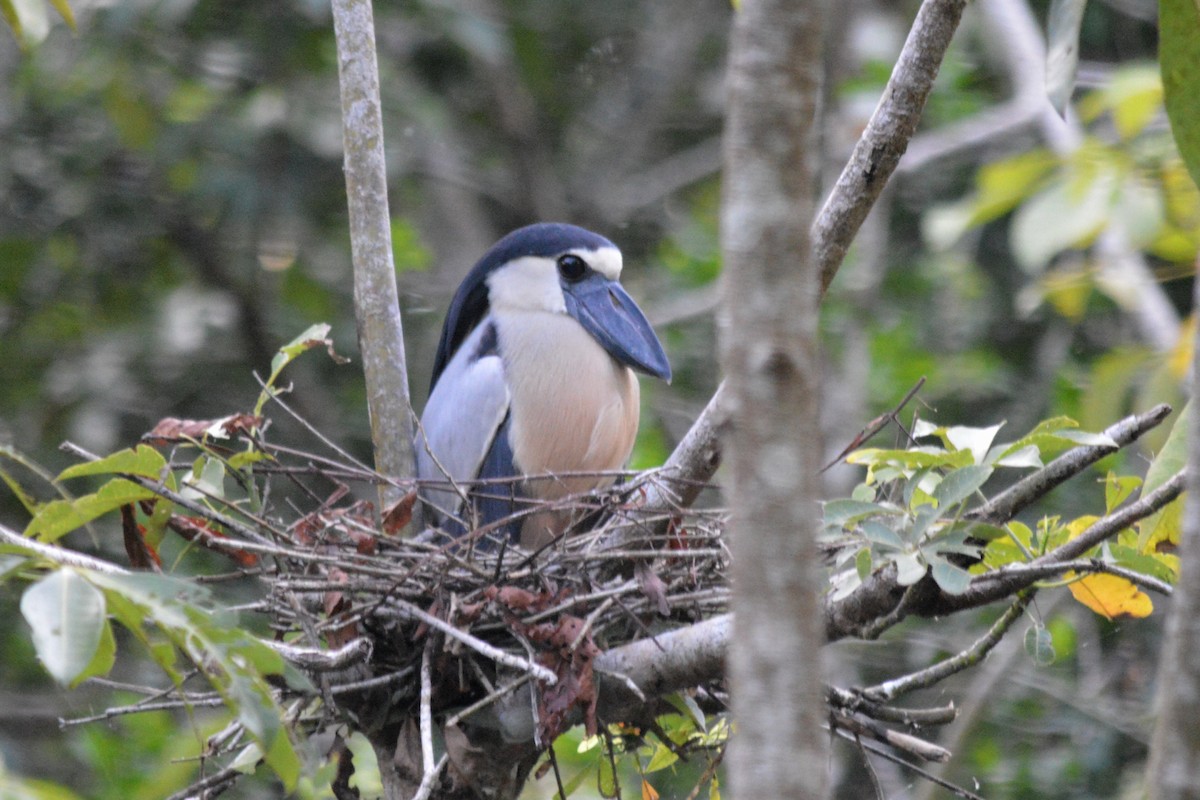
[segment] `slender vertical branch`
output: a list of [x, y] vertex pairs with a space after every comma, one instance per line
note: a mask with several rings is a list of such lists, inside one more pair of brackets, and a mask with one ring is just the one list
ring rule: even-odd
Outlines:
[[950, 42], [962, 16], [967, 0], [924, 0], [881, 99], [813, 226], [813, 236], [823, 292], [830, 285], [856, 233], [896, 168], [914, 133]]
[[731, 782], [738, 797], [822, 798], [827, 790], [826, 738], [819, 727], [824, 716], [821, 658], [820, 596], [823, 584], [815, 542], [821, 454], [818, 412], [820, 390], [816, 333], [819, 280], [809, 235], [814, 209], [820, 81], [826, 1], [822, 0], [744, 0], [735, 20], [731, 47], [721, 224], [724, 265], [721, 352], [731, 413], [730, 457], [732, 518], [734, 643], [728, 654], [734, 713], [740, 730], [730, 749]]
[[[396, 480], [414, 476], [413, 422], [410, 408], [405, 353], [392, 250], [378, 72], [371, 1], [367, 0], [332, 0], [338, 55], [345, 157], [344, 164], [348, 200], [358, 338], [363, 361], [376, 470], [389, 479]], [[386, 484], [380, 488], [380, 499], [384, 508], [400, 498], [402, 490]]]
[[[810, 246], [819, 265], [821, 293], [828, 289], [852, 241], [894, 171], [918, 125], [932, 85], [963, 12], [966, 0], [924, 0], [877, 108], [819, 214], [812, 224]], [[678, 444], [668, 463], [670, 477], [703, 482], [711, 478], [723, 458], [719, 433], [729, 412], [725, 384], [721, 385], [687, 437]]]

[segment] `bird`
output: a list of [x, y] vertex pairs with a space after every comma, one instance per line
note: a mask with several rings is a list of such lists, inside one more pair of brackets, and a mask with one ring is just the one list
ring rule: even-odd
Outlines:
[[546, 510], [545, 502], [614, 484], [614, 476], [598, 474], [624, 468], [630, 456], [639, 424], [639, 372], [671, 382], [672, 372], [666, 353], [645, 315], [619, 282], [624, 261], [620, 249], [602, 235], [567, 223], [539, 223], [516, 229], [496, 242], [474, 265], [454, 294], [445, 318], [434, 361], [430, 392], [418, 429], [415, 450], [422, 495], [442, 531], [460, 537], [472, 523], [483, 528], [536, 505], [541, 509], [496, 526], [498, 540], [536, 549], [560, 537], [576, 519], [568, 510]]

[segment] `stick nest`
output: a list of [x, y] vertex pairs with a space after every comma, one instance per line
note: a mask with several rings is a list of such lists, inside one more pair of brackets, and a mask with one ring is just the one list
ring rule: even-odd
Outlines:
[[263, 606], [281, 640], [332, 651], [370, 655], [330, 676], [342, 710], [363, 725], [385, 724], [379, 709], [388, 708], [390, 719], [416, 714], [421, 704], [421, 668], [426, 658], [427, 706], [434, 714], [456, 711], [458, 719], [481, 710], [533, 678], [537, 687], [535, 741], [544, 744], [578, 720], [595, 733], [596, 692], [590, 664], [603, 651], [728, 611], [729, 553], [721, 538], [726, 518], [722, 511], [647, 507], [646, 497], [672, 498], [672, 488], [659, 473], [626, 474], [616, 487], [558, 501], [552, 510], [569, 510], [579, 522], [551, 544], [533, 552], [494, 539], [503, 522], [452, 540], [429, 531], [409, 539], [397, 534], [422, 504], [415, 489], [384, 513], [381, 531], [370, 503], [329, 504], [289, 525], [271, 574], [263, 575], [270, 589]]

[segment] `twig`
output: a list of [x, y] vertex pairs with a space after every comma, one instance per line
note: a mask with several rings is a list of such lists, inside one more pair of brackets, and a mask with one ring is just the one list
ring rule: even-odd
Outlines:
[[127, 570], [109, 562], [26, 537], [0, 523], [0, 541], [36, 554], [60, 565], [91, 570], [102, 573], [120, 575], [129, 574]]
[[393, 611], [403, 619], [416, 619], [438, 630], [495, 662], [526, 672], [549, 685], [554, 685], [558, 679], [553, 672], [542, 666], [499, 649], [457, 628], [403, 600], [394, 600], [387, 608], [380, 610]]
[[432, 638], [429, 638], [423, 647], [420, 674], [419, 722], [423, 770], [422, 786], [429, 779], [435, 768], [432, 735], [432, 716], [431, 709], [432, 695], [431, 660]]
[[949, 760], [951, 753], [944, 748], [914, 736], [886, 728], [870, 720], [857, 719], [843, 712], [833, 711], [830, 716], [835, 726], [840, 729], [848, 731], [858, 736], [867, 736], [926, 761], [943, 763]]
[[412, 796], [411, 800], [427, 800], [431, 794], [434, 783], [445, 767], [448, 762], [449, 757], [448, 753], [444, 753], [431, 770], [426, 771], [417, 790]]
[[[196, 514], [219, 524], [261, 547], [275, 548], [267, 538], [254, 529], [240, 523], [213, 509], [207, 507], [168, 488], [161, 482], [138, 475], [121, 473], [120, 477], [130, 481]], [[88, 461], [98, 461], [100, 457], [70, 442], [65, 442], [59, 447], [64, 451]], [[227, 539], [220, 539], [221, 545], [251, 550], [247, 544]], [[254, 522], [270, 530], [269, 525], [262, 519], [255, 519]], [[279, 531], [272, 531], [278, 535]]]
[[1114, 564], [1107, 563], [1096, 558], [1063, 561], [1040, 565], [1024, 564], [1011, 564], [1002, 568], [1006, 573], [1040, 579], [1059, 576], [1068, 571], [1086, 574], [1107, 574], [1122, 578], [1142, 588], [1170, 597], [1174, 592], [1174, 587], [1167, 583], [1151, 576]]
[[486, 696], [448, 718], [444, 724], [445, 729], [455, 725], [463, 719], [506, 696], [527, 683], [531, 676], [526, 673], [513, 681], [491, 692]]
[[871, 439], [888, 424], [897, 420], [899, 414], [923, 386], [926, 381], [926, 377], [922, 376], [897, 405], [890, 411], [877, 417], [869, 422], [839, 454], [821, 469], [819, 473], [824, 473], [836, 465], [852, 451]]
[[110, 719], [121, 716], [154, 711], [202, 707], [218, 707], [224, 705], [225, 700], [219, 696], [206, 698], [169, 700], [150, 703], [142, 701], [126, 706], [110, 707], [99, 713], [85, 717], [72, 718], [59, 720], [60, 726], [67, 727], [86, 724]]
[[715, 754], [710, 760], [708, 765], [685, 800], [695, 800], [703, 786], [715, 779], [716, 771], [722, 762], [727, 748], [723, 746], [717, 750]]
[[964, 800], [986, 800], [979, 795], [956, 785], [884, 749], [879, 745], [872, 742], [859, 740], [850, 732], [839, 730], [835, 732], [843, 738], [856, 743], [870, 752], [896, 764], [903, 766], [924, 778], [946, 789]]
[[[269, 398], [319, 441], [329, 448], [341, 458], [358, 469], [365, 475], [370, 475], [380, 479], [383, 477], [355, 457], [328, 437], [300, 414], [283, 401], [280, 392], [270, 392]], [[264, 390], [268, 387], [256, 372], [253, 376]]]
[[1146, 496], [1102, 518], [1086, 529], [1078, 536], [1027, 564], [1013, 564], [975, 577], [967, 591], [959, 595], [945, 595], [938, 600], [937, 607], [940, 612], [948, 613], [966, 608], [975, 607], [1000, 599], [1031, 585], [1044, 576], [1041, 568], [1055, 567], [1060, 571], [1064, 570], [1063, 564], [1074, 561], [1093, 547], [1159, 510], [1177, 498], [1183, 491], [1186, 472], [1180, 472]]
[[401, 682], [413, 673], [411, 666], [400, 670], [371, 678], [343, 684], [338, 684], [330, 686], [330, 692], [334, 695], [356, 692]]
[[1147, 432], [1158, 426], [1170, 415], [1172, 408], [1166, 404], [1160, 404], [1146, 412], [1128, 417], [1104, 430], [1102, 434], [1115, 441], [1116, 447], [1101, 445], [1085, 445], [1070, 449], [1043, 467], [994, 497], [988, 502], [965, 515], [969, 520], [998, 524], [1006, 522], [1059, 485], [1101, 459], [1137, 440]]
[[863, 695], [875, 702], [887, 702], [901, 694], [932, 686], [950, 676], [978, 663], [998, 644], [1007, 631], [1023, 613], [1036, 590], [1027, 589], [1019, 594], [1014, 602], [982, 637], [965, 650], [926, 669], [861, 690]]
[[230, 788], [242, 773], [238, 770], [233, 768], [227, 768], [194, 783], [185, 789], [166, 798], [166, 800], [211, 800]]
[[372, 651], [372, 641], [365, 637], [359, 637], [334, 650], [324, 650], [317, 648], [295, 646], [282, 642], [263, 640], [266, 644], [281, 655], [288, 661], [303, 669], [318, 672], [336, 671], [356, 664], [363, 663], [369, 659]]
[[882, 721], [914, 726], [947, 725], [957, 718], [958, 709], [951, 703], [943, 707], [923, 709], [900, 708], [880, 704], [858, 692], [829, 686], [826, 693], [827, 701], [832, 705]]

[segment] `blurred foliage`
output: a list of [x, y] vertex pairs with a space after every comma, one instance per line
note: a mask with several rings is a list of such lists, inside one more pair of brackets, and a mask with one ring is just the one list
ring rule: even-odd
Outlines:
[[[69, 462], [55, 448], [64, 438], [102, 454], [127, 448], [164, 416], [209, 419], [252, 409], [279, 346], [316, 321], [330, 322], [337, 352], [355, 356], [334, 47], [327, 3], [315, 1], [143, 0], [80, 6], [77, 35], [62, 0], [0, 0], [18, 45], [0, 44], [0, 400], [0, 445], [57, 474]], [[973, 427], [1004, 419], [1017, 432], [1064, 414], [1092, 431], [1161, 400], [1178, 403], [1191, 352], [1190, 265], [1200, 244], [1200, 198], [1164, 124], [1163, 97], [1194, 97], [1137, 60], [1153, 58], [1154, 27], [1093, 2], [1081, 19], [1081, 69], [1102, 75], [1075, 94], [1084, 144], [1068, 153], [1051, 152], [1022, 137], [971, 155], [968, 163], [899, 181], [836, 281], [821, 313], [827, 358], [827, 439], [832, 454], [925, 375], [922, 415]], [[535, 219], [563, 218], [603, 230], [626, 250], [627, 283], [662, 330], [677, 376], [670, 390], [647, 384], [635, 466], [660, 464], [717, 382], [711, 288], [720, 272], [717, 224], [721, 89], [729, 2], [533, 0], [468, 4], [408, 0], [376, 6], [396, 248], [415, 403], [420, 406], [445, 301], [474, 258], [504, 231]], [[1144, 710], [1157, 646], [1156, 619], [1124, 627], [1086, 614], [1049, 611], [1036, 621], [1031, 663], [1012, 665], [965, 742], [952, 777], [980, 781], [988, 798], [1116, 796], [1146, 751], [1126, 706]], [[107, 726], [29, 727], [22, 704], [8, 699], [0, 709], [0, 795], [70, 796], [13, 775], [62, 778], [88, 797], [161, 797], [189, 771], [204, 736], [228, 720], [139, 714]], [[886, 78], [912, 9], [863, 1], [835, 52], [832, 114], [853, 132]], [[332, 439], [364, 458], [369, 444], [358, 369], [314, 357], [289, 366], [289, 404]], [[976, 36], [956, 39], [925, 114], [925, 132], [969, 118], [1003, 100], [1007, 80]], [[1060, 494], [1044, 520], [1025, 519], [1026, 542], [1070, 535], [1070, 523], [1107, 505], [1125, 475], [1139, 474], [1166, 442], [1166, 432], [1150, 438], [1149, 452], [1101, 462], [1095, 484]], [[636, 795], [644, 778], [661, 797], [681, 796], [696, 786], [705, 765], [671, 763], [652, 739], [614, 731], [626, 754], [617, 776], [626, 796]], [[48, 719], [111, 704], [112, 697], [84, 686], [85, 700], [63, 700], [43, 681], [24, 628], [4, 636], [3, 685], [35, 700]], [[861, 674], [920, 666], [974, 634], [974, 619], [940, 622], [854, 664]], [[1143, 291], [1157, 292], [1184, 320], [1168, 349], [1148, 340], [1136, 323], [1136, 302]], [[600, 791], [608, 742], [582, 748], [564, 739], [557, 744], [564, 780]], [[1097, 243], [1114, 233], [1147, 258], [1154, 280], [1149, 290], [1114, 275]], [[110, 556], [120, 552], [120, 526], [105, 518], [70, 543]], [[60, 498], [23, 466], [12, 477], [36, 504]], [[16, 494], [2, 494], [0, 520], [22, 529], [29, 516]], [[843, 467], [830, 473], [830, 495], [850, 495], [863, 474]], [[272, 784], [248, 782], [238, 796], [273, 796]], [[272, 435], [285, 442], [301, 432], [281, 419]], [[318, 781], [299, 779], [300, 796], [322, 796]], [[872, 561], [899, 553], [877, 542], [868, 547]], [[170, 564], [182, 549], [168, 539], [163, 549]], [[60, 663], [78, 668], [83, 656], [64, 652]], [[848, 142], [832, 135], [830, 163]], [[124, 742], [136, 742], [137, 763], [128, 762]], [[871, 791], [847, 781], [843, 797]], [[18, 614], [16, 597], [4, 597], [10, 619]], [[695, 735], [681, 713], [679, 735]], [[355, 756], [366, 781], [369, 756]], [[116, 633], [118, 653], [134, 644]]]

